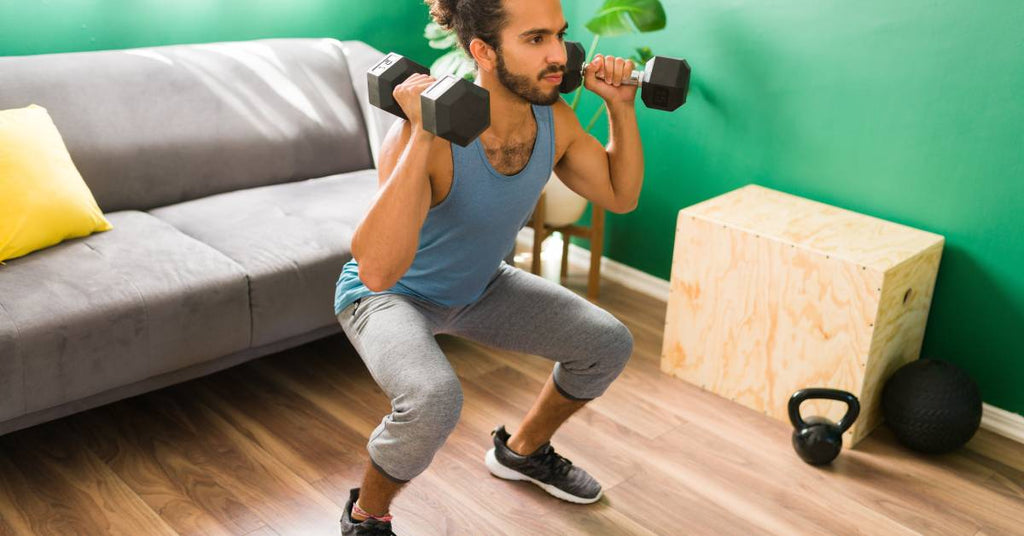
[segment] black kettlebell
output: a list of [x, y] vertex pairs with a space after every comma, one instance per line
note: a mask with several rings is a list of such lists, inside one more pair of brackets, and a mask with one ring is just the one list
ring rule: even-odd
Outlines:
[[[853, 394], [840, 390], [824, 388], [808, 388], [797, 391], [791, 396], [788, 407], [789, 417], [794, 429], [792, 440], [793, 447], [802, 459], [812, 465], [821, 465], [829, 463], [838, 456], [842, 447], [842, 434], [851, 427], [859, 414], [860, 408], [859, 402]], [[848, 407], [847, 413], [837, 424], [825, 418], [817, 416], [802, 419], [800, 413], [800, 403], [810, 399], [827, 399], [845, 402]]]

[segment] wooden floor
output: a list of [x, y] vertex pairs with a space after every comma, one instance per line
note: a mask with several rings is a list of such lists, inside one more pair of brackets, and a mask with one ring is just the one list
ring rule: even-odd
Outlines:
[[[486, 348], [451, 337], [439, 337], [463, 383], [465, 402], [461, 421], [428, 470], [403, 491], [393, 506], [399, 536], [468, 535], [740, 535], [761, 534], [972, 535], [1024, 534], [1024, 446], [983, 431], [961, 453], [925, 458], [902, 449], [884, 427], [824, 470], [807, 466], [791, 451], [789, 426], [660, 373], [659, 358], [666, 304], [606, 281], [599, 303], [631, 327], [637, 344], [630, 364], [606, 394], [573, 417], [554, 438], [555, 448], [603, 482], [606, 497], [594, 505], [580, 506], [557, 501], [530, 484], [508, 482], [491, 477], [482, 463], [492, 427], [503, 422], [514, 429], [550, 372], [551, 363], [541, 358]], [[365, 441], [390, 406], [343, 335], [238, 366], [227, 371], [0, 437], [0, 534], [253, 535], [338, 534], [337, 520], [349, 488], [357, 484], [366, 460]], [[586, 274], [577, 269], [567, 286], [583, 294]]]

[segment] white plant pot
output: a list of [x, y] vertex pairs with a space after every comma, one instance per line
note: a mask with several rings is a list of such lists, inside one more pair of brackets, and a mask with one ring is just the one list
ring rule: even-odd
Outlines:
[[571, 190], [552, 172], [548, 182], [543, 191], [545, 195], [545, 206], [544, 217], [546, 225], [558, 227], [573, 224], [581, 217], [587, 207], [587, 200]]

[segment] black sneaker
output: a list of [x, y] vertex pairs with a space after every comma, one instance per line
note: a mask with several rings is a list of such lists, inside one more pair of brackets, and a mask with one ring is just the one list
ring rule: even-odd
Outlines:
[[494, 447], [485, 454], [485, 464], [493, 475], [508, 480], [524, 480], [534, 483], [555, 497], [578, 504], [588, 504], [598, 501], [602, 495], [602, 489], [599, 483], [586, 472], [555, 452], [550, 443], [545, 443], [529, 456], [522, 456], [509, 449], [507, 442], [510, 436], [502, 425], [492, 431]]
[[351, 516], [352, 508], [359, 496], [359, 488], [350, 489], [350, 497], [344, 508], [343, 514], [340, 520], [341, 536], [398, 536], [391, 529], [391, 522], [384, 522], [374, 519], [370, 519], [360, 522], [354, 522]]

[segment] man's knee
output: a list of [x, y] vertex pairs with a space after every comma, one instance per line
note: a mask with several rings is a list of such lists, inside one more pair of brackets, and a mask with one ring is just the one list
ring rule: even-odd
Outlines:
[[453, 374], [445, 378], [435, 378], [418, 385], [407, 386], [392, 398], [393, 411], [382, 423], [371, 437], [368, 448], [371, 458], [383, 472], [394, 480], [408, 481], [424, 471], [457, 424], [463, 403], [463, 393], [457, 377]]
[[598, 373], [614, 378], [624, 369], [633, 352], [634, 340], [630, 330], [621, 322], [609, 313], [603, 313], [588, 329], [589, 334], [585, 340], [574, 343], [572, 351], [575, 357], [561, 361], [568, 371], [587, 374]]
[[458, 378], [454, 374], [449, 378], [431, 382], [412, 391], [402, 405], [410, 422], [414, 423], [419, 435], [429, 437], [421, 437], [424, 441], [431, 438], [442, 443], [454, 428], [459, 420], [463, 403], [463, 392]]
[[614, 335], [614, 342], [610, 351], [612, 352], [612, 359], [618, 363], [618, 368], [620, 372], [626, 365], [633, 353], [634, 347], [634, 339], [632, 334], [628, 328], [620, 322], [617, 322], [617, 327], [613, 329]]
[[624, 366], [631, 356], [634, 348], [634, 338], [628, 327], [609, 313], [599, 329], [599, 335], [596, 339], [596, 350], [609, 362]]

